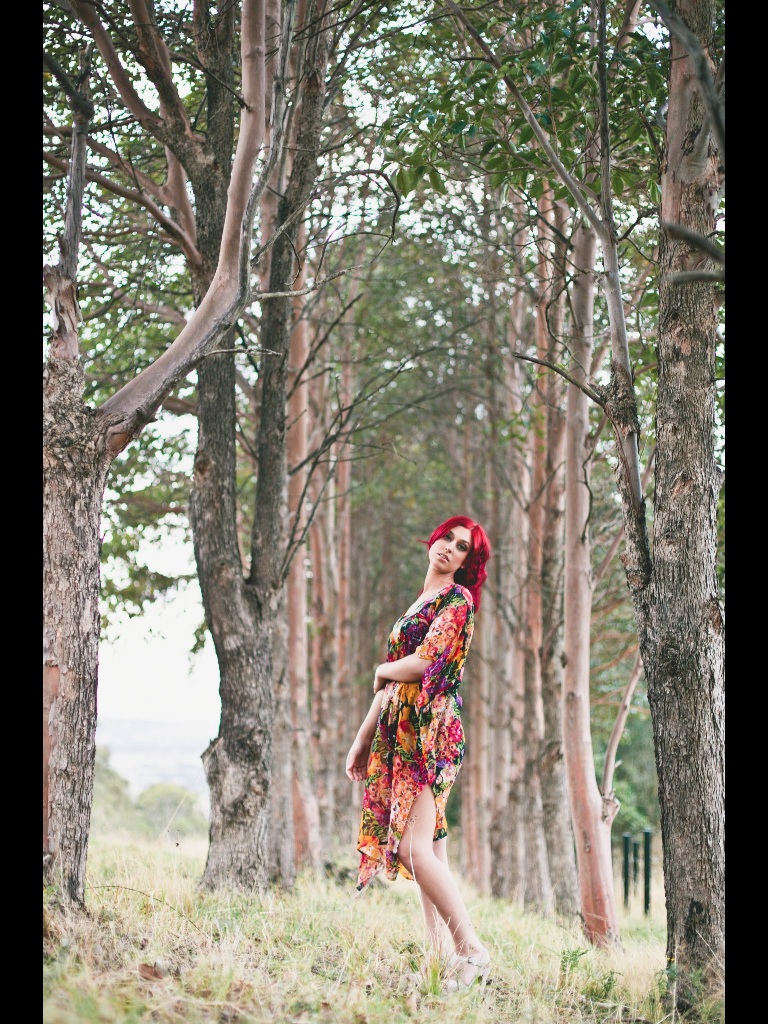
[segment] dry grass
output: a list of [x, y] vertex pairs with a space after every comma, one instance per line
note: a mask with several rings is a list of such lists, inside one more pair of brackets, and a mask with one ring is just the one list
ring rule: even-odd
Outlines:
[[442, 994], [434, 979], [417, 988], [405, 976], [424, 962], [424, 937], [414, 884], [377, 882], [358, 898], [351, 881], [300, 877], [293, 893], [203, 893], [196, 888], [204, 866], [205, 842], [175, 847], [128, 837], [92, 838], [86, 899], [88, 915], [65, 914], [54, 908], [48, 891], [44, 908], [44, 1024], [312, 1024], [587, 1024], [669, 1021], [662, 1009], [665, 943], [662, 901], [645, 917], [641, 905], [622, 910], [622, 949], [603, 951], [587, 948], [579, 929], [521, 913], [504, 901], [465, 893], [475, 921], [494, 958], [490, 985], [466, 993]]

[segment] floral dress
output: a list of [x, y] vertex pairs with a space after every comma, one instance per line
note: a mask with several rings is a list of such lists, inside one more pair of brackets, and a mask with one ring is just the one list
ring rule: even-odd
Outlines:
[[397, 620], [388, 639], [387, 662], [415, 654], [431, 662], [420, 682], [406, 683], [391, 681], [385, 686], [381, 709], [369, 757], [358, 844], [361, 855], [357, 889], [361, 890], [382, 868], [390, 881], [400, 873], [407, 878], [412, 877], [398, 859], [398, 849], [413, 802], [426, 784], [433, 789], [437, 812], [434, 840], [447, 836], [445, 809], [450, 790], [464, 758], [464, 734], [460, 716], [462, 701], [458, 691], [474, 627], [474, 608], [472, 594], [459, 584], [449, 584], [433, 597]]

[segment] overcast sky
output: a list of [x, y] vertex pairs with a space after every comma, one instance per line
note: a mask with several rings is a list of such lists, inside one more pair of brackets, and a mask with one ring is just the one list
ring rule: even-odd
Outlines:
[[113, 719], [140, 719], [197, 726], [211, 736], [217, 735], [220, 712], [217, 665], [212, 643], [209, 638], [203, 653], [190, 655], [194, 631], [203, 618], [198, 585], [194, 581], [182, 593], [149, 606], [144, 614], [120, 625], [120, 638], [112, 642], [101, 642], [99, 657], [98, 717]]

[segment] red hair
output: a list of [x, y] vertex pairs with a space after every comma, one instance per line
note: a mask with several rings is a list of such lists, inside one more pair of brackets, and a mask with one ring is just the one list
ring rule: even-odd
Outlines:
[[483, 527], [466, 516], [457, 515], [448, 519], [434, 530], [426, 544], [430, 547], [457, 526], [463, 526], [471, 532], [471, 549], [461, 567], [455, 574], [455, 582], [465, 587], [472, 593], [475, 608], [479, 610], [481, 589], [487, 578], [485, 565], [491, 555], [490, 543]]

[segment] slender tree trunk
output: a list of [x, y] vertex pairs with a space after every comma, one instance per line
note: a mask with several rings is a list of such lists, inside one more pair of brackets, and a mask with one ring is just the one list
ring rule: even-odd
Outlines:
[[335, 637], [337, 598], [337, 567], [335, 561], [335, 535], [333, 517], [333, 503], [329, 500], [315, 520], [311, 530], [313, 577], [313, 726], [315, 753], [315, 779], [319, 817], [319, 836], [324, 858], [330, 861], [336, 820], [336, 787], [338, 748], [339, 741], [336, 725], [336, 709], [339, 699], [337, 652]]
[[[548, 916], [554, 911], [554, 901], [544, 827], [543, 799], [539, 766], [544, 743], [544, 712], [542, 690], [542, 667], [544, 600], [542, 588], [543, 545], [546, 529], [547, 467], [550, 413], [546, 400], [548, 388], [546, 376], [538, 382], [531, 395], [531, 426], [529, 433], [531, 476], [531, 494], [528, 506], [528, 536], [525, 625], [525, 711], [526, 733], [525, 776], [526, 870], [525, 906]], [[536, 325], [536, 358], [546, 360], [550, 348], [547, 326], [549, 298], [551, 234], [543, 228], [539, 233], [538, 295]], [[551, 205], [546, 197], [540, 202], [543, 224], [551, 217]]]
[[[559, 914], [570, 917], [579, 913], [579, 893], [575, 851], [565, 775], [562, 734], [563, 640], [562, 609], [563, 605], [564, 538], [565, 386], [558, 374], [549, 373], [544, 384], [547, 415], [547, 434], [541, 570], [542, 616], [541, 668], [544, 723], [543, 742], [539, 760], [545, 837], [555, 908]], [[553, 221], [556, 228], [552, 242], [552, 260], [549, 266], [547, 290], [539, 313], [547, 318], [547, 360], [551, 363], [562, 362], [565, 285], [563, 240], [566, 236], [567, 215], [564, 205], [547, 202], [543, 209], [544, 216]]]
[[[306, 865], [316, 869], [320, 861], [319, 815], [311, 772], [311, 729], [308, 682], [307, 599], [307, 579], [304, 558], [306, 544], [302, 541], [292, 559], [287, 582], [288, 622], [288, 662], [290, 677], [291, 702], [293, 783], [293, 813], [296, 868]], [[307, 325], [301, 314], [302, 306], [300, 300], [295, 301], [295, 318], [290, 345], [290, 396], [288, 402], [289, 425], [287, 435], [289, 467], [300, 467], [307, 457], [309, 408], [306, 372], [299, 378], [308, 358]], [[290, 473], [288, 482], [289, 531], [294, 533], [292, 544], [297, 544], [307, 521], [305, 488], [307, 480], [306, 468], [296, 468]], [[294, 287], [299, 291], [306, 282], [306, 257]], [[304, 230], [299, 233], [299, 251], [304, 252]]]
[[471, 726], [468, 737], [467, 748], [469, 753], [470, 791], [468, 811], [475, 859], [467, 863], [466, 878], [479, 893], [490, 892], [489, 795], [489, 694], [490, 688], [489, 669], [490, 649], [489, 638], [491, 625], [490, 602], [487, 610], [485, 606], [478, 612], [476, 623], [476, 634], [472, 642], [472, 657], [471, 674], [467, 671], [467, 685], [462, 684], [465, 707], [471, 706], [470, 719]]
[[[618, 941], [618, 923], [614, 894], [610, 839], [611, 824], [618, 808], [615, 801], [600, 794], [596, 781], [590, 724], [590, 626], [592, 595], [591, 547], [589, 537], [590, 493], [589, 470], [589, 399], [578, 387], [569, 384], [567, 398], [564, 636], [565, 668], [563, 684], [563, 738], [566, 769], [578, 867], [582, 917], [586, 936], [594, 945], [608, 945]], [[583, 224], [576, 231], [574, 245], [574, 265], [582, 270], [573, 287], [573, 323], [571, 345], [572, 373], [577, 380], [586, 380], [586, 371], [589, 366], [593, 332], [594, 281], [592, 271], [595, 261], [596, 239], [591, 229]]]
[[[335, 824], [335, 837], [346, 846], [347, 835], [359, 822], [352, 820], [350, 801], [345, 799], [349, 782], [345, 773], [345, 756], [353, 737], [346, 743], [350, 722], [347, 710], [353, 703], [353, 687], [354, 679], [351, 634], [354, 619], [351, 601], [351, 581], [352, 569], [351, 498], [352, 472], [351, 449], [346, 445], [340, 445], [336, 465], [336, 535], [338, 539], [338, 581], [335, 632], [337, 671], [340, 698], [336, 710], [336, 758], [337, 772], [335, 777], [337, 818]], [[345, 339], [343, 346], [343, 362], [340, 392], [340, 401], [347, 404], [352, 399], [354, 380], [350, 342]], [[354, 300], [359, 286], [356, 279], [350, 289], [349, 299]]]
[[[372, 575], [370, 571], [370, 554], [373, 525], [364, 511], [352, 510], [351, 515], [351, 560], [356, 569], [350, 580], [350, 603], [355, 615], [351, 638], [350, 662], [351, 666], [351, 684], [350, 711], [344, 742], [345, 757], [359, 725], [364, 718], [371, 701], [371, 673], [370, 640], [376, 633], [378, 625], [373, 619]], [[349, 784], [347, 799], [348, 810], [351, 826], [349, 840], [354, 850], [358, 835], [363, 796], [360, 786]], [[364, 463], [357, 475], [361, 484], [366, 483], [366, 467]], [[386, 574], [380, 584], [385, 588], [387, 578]], [[388, 520], [385, 516], [384, 530]]]
[[[542, 444], [543, 426], [540, 422], [531, 429], [532, 496], [528, 506], [528, 553], [526, 585], [524, 677], [525, 764], [524, 781], [525, 862], [525, 885], [524, 906], [546, 916], [553, 912], [553, 897], [544, 830], [543, 808], [539, 762], [544, 736], [544, 721], [541, 686], [541, 664], [540, 660], [542, 608], [541, 595], [541, 545], [544, 523], [543, 513], [545, 452]], [[534, 400], [531, 405], [539, 405], [538, 414], [544, 413], [542, 407]]]
[[300, 801], [294, 770], [294, 734], [293, 701], [289, 661], [290, 644], [288, 614], [282, 601], [275, 619], [273, 656], [274, 660], [273, 684], [274, 704], [272, 736], [272, 760], [269, 821], [267, 847], [267, 874], [269, 881], [289, 890], [295, 882], [297, 858], [296, 809]]
[[[508, 524], [506, 530], [508, 552], [506, 570], [508, 575], [502, 619], [509, 637], [505, 696], [500, 725], [505, 731], [505, 778], [500, 786], [493, 816], [495, 827], [492, 834], [493, 862], [492, 891], [497, 895], [508, 895], [522, 910], [525, 887], [525, 825], [523, 804], [525, 763], [524, 712], [525, 646], [523, 640], [525, 577], [525, 556], [528, 526], [525, 509], [530, 491], [523, 453], [518, 444], [511, 444], [506, 467], [511, 498]], [[516, 290], [510, 305], [507, 332], [507, 345], [511, 353], [524, 350], [523, 323], [527, 300], [522, 290]], [[506, 378], [510, 404], [510, 419], [514, 424], [523, 416], [523, 363], [513, 357], [508, 360]], [[521, 204], [516, 203], [516, 211], [521, 214]]]
[[[495, 424], [511, 420], [510, 386], [495, 388], [495, 402], [491, 405], [492, 443], [495, 459], [502, 463], [502, 468], [495, 473], [488, 527], [493, 546], [493, 557], [489, 565], [489, 581], [485, 589], [491, 592], [483, 599], [489, 602], [490, 638], [488, 645], [492, 668], [489, 724], [491, 765], [489, 850], [490, 860], [489, 890], [493, 895], [507, 897], [511, 895], [511, 870], [516, 859], [514, 845], [521, 832], [518, 819], [512, 816], [509, 809], [513, 762], [512, 739], [513, 698], [515, 693], [512, 677], [516, 644], [512, 607], [514, 591], [514, 549], [517, 540], [515, 526], [516, 496], [511, 493], [506, 468], [509, 462], [508, 451], [514, 442], [507, 438], [505, 444], [495, 434]], [[505, 360], [498, 370], [504, 384], [509, 374], [510, 360]]]

